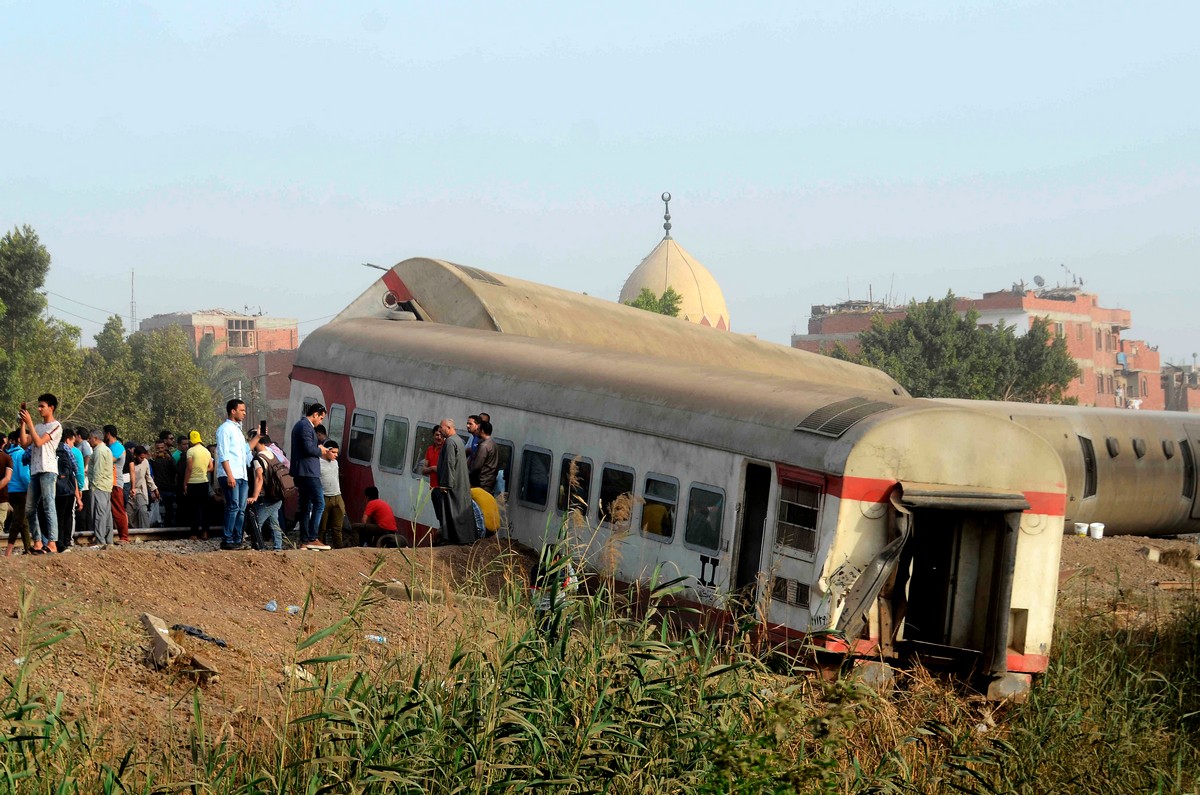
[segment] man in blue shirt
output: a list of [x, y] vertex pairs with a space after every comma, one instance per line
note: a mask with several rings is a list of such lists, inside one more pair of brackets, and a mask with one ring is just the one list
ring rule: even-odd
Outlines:
[[240, 549], [243, 542], [243, 530], [248, 494], [247, 476], [250, 453], [241, 424], [247, 414], [244, 400], [232, 399], [226, 403], [227, 419], [217, 430], [216, 474], [220, 483], [225, 502], [224, 531], [221, 550]]
[[12, 459], [12, 476], [8, 487], [11, 509], [8, 541], [5, 556], [12, 556], [17, 536], [21, 536], [26, 554], [32, 553], [33, 545], [27, 522], [25, 509], [29, 478], [28, 464], [24, 450], [20, 445], [21, 437], [18, 431], [8, 433], [8, 445], [5, 451]]

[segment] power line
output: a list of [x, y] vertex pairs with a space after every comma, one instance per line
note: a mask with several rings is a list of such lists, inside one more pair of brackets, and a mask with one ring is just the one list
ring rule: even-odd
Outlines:
[[336, 316], [337, 313], [332, 314], [316, 318], [306, 320], [298, 321], [296, 325], [301, 325], [328, 319]]
[[48, 308], [53, 310], [96, 325], [103, 326], [106, 321], [97, 321], [60, 308], [53, 305], [47, 304]]
[[121, 316], [121, 313], [98, 307], [73, 299], [67, 296], [50, 291], [46, 291], [48, 295], [53, 295], [55, 296], [87, 308], [102, 312], [109, 316]]

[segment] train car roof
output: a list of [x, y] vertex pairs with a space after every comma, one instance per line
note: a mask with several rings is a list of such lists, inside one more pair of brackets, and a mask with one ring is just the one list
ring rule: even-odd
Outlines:
[[426, 321], [625, 352], [842, 386], [873, 394], [907, 395], [902, 386], [881, 371], [740, 334], [707, 327], [590, 296], [440, 260], [417, 257], [397, 263], [335, 318], [335, 322], [356, 318], [387, 318], [405, 310]]
[[[846, 433], [846, 442], [875, 421], [913, 412], [952, 411], [949, 407], [898, 396], [864, 393], [853, 386], [802, 382], [792, 378], [706, 366], [586, 346], [419, 321], [354, 318], [329, 323], [307, 336], [298, 352], [295, 366], [477, 400], [495, 407], [538, 408], [555, 415], [668, 437], [686, 437], [701, 445], [730, 450], [754, 450], [758, 455], [837, 470], [836, 462], [822, 458], [829, 444], [796, 444], [796, 438], [835, 440]], [[799, 460], [800, 448], [817, 460]], [[806, 432], [797, 430], [806, 421], [813, 425]], [[503, 438], [502, 422], [496, 434]]]

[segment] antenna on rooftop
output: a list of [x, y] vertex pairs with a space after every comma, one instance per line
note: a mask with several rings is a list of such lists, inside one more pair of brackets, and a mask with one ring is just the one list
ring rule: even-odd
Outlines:
[[670, 239], [671, 237], [670, 231], [672, 227], [670, 221], [671, 217], [669, 211], [669, 203], [672, 198], [670, 192], [662, 192], [661, 199], [665, 204], [664, 222], [663, 227], [665, 231], [664, 239]]

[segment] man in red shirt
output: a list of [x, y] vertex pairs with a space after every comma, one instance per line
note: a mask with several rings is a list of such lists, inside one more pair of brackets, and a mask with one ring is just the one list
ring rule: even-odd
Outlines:
[[[352, 529], [361, 543], [369, 539], [374, 540], [384, 533], [396, 533], [398, 529], [393, 511], [388, 503], [379, 498], [379, 493], [376, 487], [372, 486], [365, 489], [365, 494], [368, 500], [361, 522], [353, 524]], [[401, 546], [407, 546], [407, 539], [402, 540], [398, 535], [397, 539]]]
[[438, 488], [437, 467], [440, 453], [444, 438], [440, 426], [434, 429], [431, 443], [427, 448], [424, 455], [424, 465], [421, 469], [421, 473], [429, 478], [429, 490], [440, 529], [442, 522], [442, 505], [440, 500], [432, 498]]

